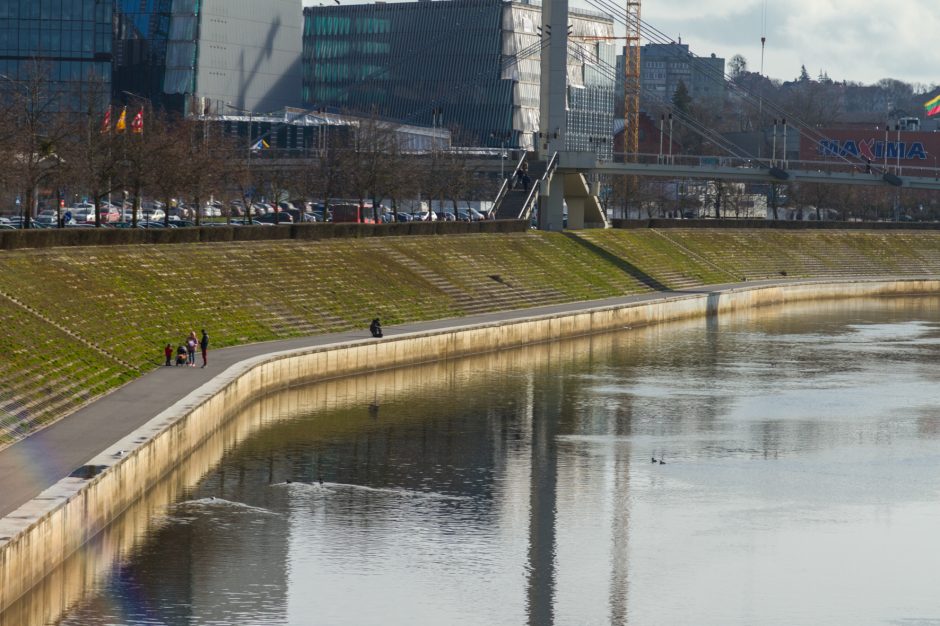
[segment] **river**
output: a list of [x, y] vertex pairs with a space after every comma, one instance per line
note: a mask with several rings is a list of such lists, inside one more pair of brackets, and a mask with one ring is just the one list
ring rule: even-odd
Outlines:
[[[67, 611], [44, 613], [45, 623], [67, 626], [146, 625], [188, 626], [295, 625], [566, 625], [940, 624], [936, 577], [940, 562], [940, 422], [938, 297], [843, 301], [776, 307], [602, 335], [311, 385], [259, 400], [83, 552], [35, 594], [54, 595]], [[12, 613], [35, 615], [39, 600], [27, 598]]]

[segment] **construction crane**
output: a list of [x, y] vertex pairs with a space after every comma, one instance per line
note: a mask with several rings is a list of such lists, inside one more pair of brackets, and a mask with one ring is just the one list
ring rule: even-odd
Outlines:
[[624, 55], [624, 152], [628, 155], [636, 155], [639, 151], [639, 125], [641, 80], [641, 49], [640, 44], [641, 22], [641, 0], [627, 0], [626, 7], [626, 18], [627, 31]]
[[[636, 160], [639, 149], [639, 125], [641, 82], [641, 0], [626, 0], [626, 23], [627, 31], [625, 37], [584, 36], [574, 38], [588, 41], [592, 40], [625, 39], [624, 54], [624, 121], [623, 142], [624, 161]], [[621, 193], [626, 207], [626, 201], [638, 187], [638, 179], [634, 176], [624, 176], [621, 183]]]

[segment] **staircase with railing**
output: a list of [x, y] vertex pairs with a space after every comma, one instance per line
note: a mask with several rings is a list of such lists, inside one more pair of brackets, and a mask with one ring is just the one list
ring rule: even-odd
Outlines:
[[[494, 205], [495, 219], [528, 219], [537, 200], [541, 186], [547, 184], [557, 165], [557, 153], [549, 162], [530, 159], [528, 154], [523, 154], [509, 178], [504, 181]], [[527, 182], [522, 174], [523, 168], [523, 163], [527, 163], [527, 169], [523, 172], [528, 178]]]

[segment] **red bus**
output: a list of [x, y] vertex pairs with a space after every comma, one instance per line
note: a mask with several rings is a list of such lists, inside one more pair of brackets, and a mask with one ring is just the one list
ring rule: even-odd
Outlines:
[[330, 206], [330, 210], [332, 214], [332, 223], [367, 223], [371, 224], [375, 223], [373, 212], [371, 207], [361, 207], [357, 204], [338, 204]]

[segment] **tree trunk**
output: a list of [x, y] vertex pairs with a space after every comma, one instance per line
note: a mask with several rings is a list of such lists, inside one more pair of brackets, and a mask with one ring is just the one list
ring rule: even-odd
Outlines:
[[165, 207], [164, 226], [169, 228], [170, 220], [170, 216], [169, 211], [171, 207], [171, 198], [169, 194], [164, 198]]
[[140, 181], [136, 180], [133, 187], [134, 196], [134, 200], [132, 208], [132, 227], [137, 229], [138, 223], [138, 215], [141, 210], [141, 198], [140, 200], [141, 186]]
[[23, 218], [22, 228], [31, 228], [31, 221], [32, 207], [34, 200], [34, 196], [35, 190], [31, 185], [26, 191], [22, 208], [22, 220]]
[[57, 224], [59, 228], [63, 228], [64, 226], [62, 214], [62, 210], [63, 198], [62, 194], [61, 189], [56, 189], [56, 208]]

